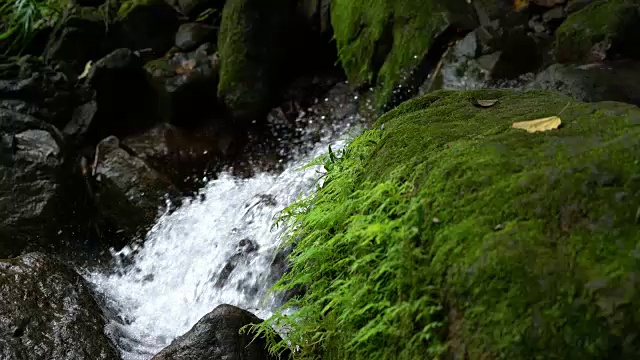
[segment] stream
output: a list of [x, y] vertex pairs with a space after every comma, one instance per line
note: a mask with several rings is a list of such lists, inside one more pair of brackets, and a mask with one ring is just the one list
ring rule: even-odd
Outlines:
[[237, 178], [225, 172], [206, 184], [197, 196], [174, 211], [160, 216], [151, 230], [146, 234], [143, 245], [133, 245], [113, 253], [115, 265], [107, 272], [91, 272], [84, 275], [101, 296], [118, 321], [112, 320], [107, 326], [106, 333], [114, 340], [125, 360], [148, 360], [177, 337], [185, 333], [202, 317], [221, 304], [231, 304], [248, 310], [262, 318], [268, 318], [281, 301], [266, 292], [281, 274], [283, 264], [279, 246], [283, 240], [284, 228], [274, 226], [279, 212], [297, 199], [313, 190], [321, 178], [322, 166], [300, 169], [314, 158], [326, 152], [329, 146], [339, 150], [360, 127], [358, 115], [352, 115], [338, 121], [331, 121], [332, 114], [327, 114], [326, 123], [321, 126], [321, 139], [308, 151], [298, 151], [280, 173], [259, 173], [248, 179]]

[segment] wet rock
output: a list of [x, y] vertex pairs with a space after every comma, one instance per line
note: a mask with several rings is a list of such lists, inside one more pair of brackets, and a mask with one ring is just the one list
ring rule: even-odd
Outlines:
[[222, 288], [226, 285], [229, 278], [234, 269], [237, 267], [240, 262], [247, 262], [249, 255], [258, 250], [258, 245], [250, 239], [242, 239], [237, 245], [235, 253], [229, 258], [227, 262], [223, 268], [217, 276], [214, 286], [218, 288]]
[[613, 60], [617, 57], [640, 58], [640, 49], [636, 44], [636, 37], [640, 30], [640, 4], [628, 2], [624, 0], [614, 0], [610, 1], [597, 1], [570, 15], [556, 31], [556, 42], [554, 52], [557, 63], [587, 63], [606, 59]]
[[535, 80], [527, 85], [527, 89], [556, 91], [573, 97], [579, 100], [592, 102], [603, 101], [617, 101], [640, 105], [640, 85], [637, 80], [640, 76], [640, 62], [634, 61], [618, 61], [603, 64], [575, 65], [554, 64], [536, 76]]
[[[255, 360], [278, 359], [278, 357], [270, 355], [266, 348], [266, 341], [264, 337], [259, 337], [254, 340], [254, 333], [250, 332], [242, 334], [238, 333], [243, 326], [263, 322], [259, 318], [247, 311], [231, 305], [220, 305], [196, 323], [190, 331], [174, 340], [170, 345], [152, 358], [154, 360], [201, 359], [222, 360]], [[287, 352], [280, 356], [280, 359], [288, 359], [290, 354]]]
[[256, 120], [265, 115], [278, 99], [283, 87], [286, 73], [283, 67], [290, 44], [288, 39], [292, 36], [291, 31], [292, 8], [288, 0], [278, 0], [267, 3], [261, 0], [230, 0], [225, 3], [218, 40], [221, 61], [218, 97], [236, 118], [246, 120]]
[[219, 61], [212, 44], [204, 44], [194, 51], [187, 53], [177, 53], [168, 58], [157, 59], [146, 64], [145, 69], [150, 75], [159, 98], [160, 113], [163, 117], [163, 121], [178, 125], [192, 125], [202, 123], [203, 119], [211, 117], [213, 112], [216, 108], [216, 85], [218, 78]]
[[548, 11], [543, 14], [542, 17], [543, 21], [548, 22], [557, 21], [562, 20], [565, 16], [565, 12], [563, 8], [561, 7], [555, 7]]
[[107, 360], [118, 360], [119, 354], [104, 332], [105, 317], [84, 280], [72, 270], [63, 264], [40, 253], [29, 253], [20, 257], [0, 261], [0, 333], [0, 358], [8, 360], [38, 360], [42, 359], [63, 360], [82, 360], [86, 359]]
[[128, 137], [123, 140], [123, 144], [137, 156], [154, 169], [166, 176], [177, 186], [181, 188], [190, 188], [194, 181], [201, 178], [208, 170], [215, 170], [223, 157], [227, 156], [233, 137], [229, 134], [214, 128], [201, 128], [193, 130], [186, 130], [178, 128], [170, 124], [162, 123], [141, 134]]
[[190, 51], [205, 43], [215, 41], [216, 32], [216, 28], [204, 24], [196, 23], [187, 23], [180, 26], [175, 36], [175, 45], [183, 51]]
[[2, 140], [0, 144], [0, 183], [0, 258], [18, 254], [26, 248], [37, 248], [45, 244], [56, 232], [58, 215], [64, 204], [59, 197], [60, 186], [58, 176], [62, 166], [62, 138], [55, 128], [30, 116], [0, 109], [0, 133]]
[[4, 107], [29, 114], [58, 126], [63, 126], [68, 120], [75, 103], [83, 98], [83, 94], [74, 88], [74, 80], [73, 75], [61, 67], [54, 67], [44, 64], [41, 59], [31, 56], [22, 56], [24, 57], [0, 60], [0, 98], [5, 105]]
[[95, 94], [90, 100], [75, 109], [72, 119], [64, 129], [65, 133], [76, 137], [80, 136], [94, 144], [105, 137], [112, 135], [123, 136], [138, 132], [151, 126], [158, 121], [157, 104], [153, 89], [147, 78], [146, 73], [139, 58], [133, 51], [124, 48], [115, 50], [94, 64], [88, 74], [85, 83]]
[[180, 24], [177, 11], [162, 0], [145, 0], [141, 1], [124, 1], [118, 11], [118, 20], [116, 21], [118, 44], [121, 47], [128, 48], [134, 50], [144, 50], [156, 56], [160, 56], [166, 52], [173, 46], [175, 34]]
[[305, 19], [306, 24], [310, 27], [312, 31], [321, 34], [327, 34], [331, 32], [330, 5], [331, 0], [304, 0], [297, 2], [297, 13]]
[[[165, 177], [150, 167], [143, 161], [124, 149], [116, 137], [111, 136], [101, 141], [96, 148], [96, 153], [93, 168], [93, 173], [96, 183], [96, 198], [103, 218], [114, 231], [124, 233], [130, 237], [144, 232], [154, 221], [167, 198], [177, 199], [179, 192], [173, 184]], [[131, 239], [120, 239], [126, 241]]]

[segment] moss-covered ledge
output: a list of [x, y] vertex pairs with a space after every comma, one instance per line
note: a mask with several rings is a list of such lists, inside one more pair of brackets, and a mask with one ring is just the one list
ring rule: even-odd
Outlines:
[[[411, 359], [434, 358], [446, 352], [478, 359], [640, 359], [640, 224], [640, 108], [620, 103], [585, 104], [551, 93], [486, 90], [467, 92], [437, 92], [406, 102], [380, 118], [375, 128], [356, 138], [342, 154], [328, 154], [324, 165], [327, 171], [323, 185], [312, 196], [293, 205], [287, 214], [296, 225], [290, 236], [298, 244], [292, 256], [292, 270], [281, 280], [277, 288], [304, 287], [306, 295], [287, 304], [298, 310], [291, 316], [275, 315], [266, 325], [288, 325], [290, 342], [301, 347], [298, 358], [349, 359]], [[513, 122], [557, 115], [563, 108], [561, 129], [535, 134], [511, 128]], [[496, 105], [487, 109], [473, 106], [472, 98], [500, 99]]]

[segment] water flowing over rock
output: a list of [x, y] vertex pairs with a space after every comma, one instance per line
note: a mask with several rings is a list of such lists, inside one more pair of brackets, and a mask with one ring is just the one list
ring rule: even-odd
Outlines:
[[115, 347], [105, 334], [105, 316], [82, 278], [72, 270], [61, 263], [40, 253], [30, 253], [17, 258], [0, 261], [0, 335], [0, 357], [4, 360], [39, 360], [43, 359], [58, 360], [118, 360], [119, 356]]
[[289, 359], [288, 354], [284, 354], [279, 357], [270, 355], [266, 349], [266, 342], [264, 338], [253, 339], [254, 335], [251, 331], [242, 334], [238, 333], [243, 326], [263, 322], [258, 318], [249, 312], [230, 305], [220, 305], [200, 320], [185, 334], [179, 337], [169, 346], [153, 357], [152, 360], [208, 359], [215, 360], [264, 360]]

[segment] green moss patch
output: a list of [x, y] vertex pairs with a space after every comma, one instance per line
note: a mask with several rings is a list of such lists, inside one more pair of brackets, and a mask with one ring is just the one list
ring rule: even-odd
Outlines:
[[572, 14], [567, 18], [556, 32], [555, 56], [557, 61], [562, 63], [575, 62], [587, 62], [594, 61], [598, 55], [591, 54], [600, 52], [619, 53], [625, 56], [640, 57], [640, 51], [636, 45], [637, 36], [640, 31], [640, 0], [600, 0], [593, 3], [581, 10]]
[[355, 86], [372, 85], [376, 87], [375, 106], [380, 109], [391, 99], [394, 89], [405, 83], [407, 78], [420, 62], [437, 36], [447, 24], [445, 13], [436, 0], [334, 0], [331, 7], [331, 19], [339, 54], [339, 59], [351, 83]]
[[[290, 239], [298, 245], [291, 257], [292, 269], [274, 289], [304, 288], [306, 294], [286, 304], [298, 310], [292, 315], [277, 314], [265, 324], [284, 327], [293, 345], [300, 347], [297, 358], [348, 359], [429, 359], [451, 353], [473, 359], [575, 359], [636, 358], [640, 356], [640, 299], [639, 294], [640, 244], [640, 108], [620, 103], [587, 104], [551, 93], [488, 90], [464, 92], [439, 91], [405, 103], [380, 118], [375, 128], [360, 135], [340, 154], [331, 153], [323, 160], [327, 173], [315, 194], [290, 206], [284, 217], [294, 225]], [[511, 128], [513, 122], [556, 115], [561, 112], [562, 127], [539, 134]], [[500, 99], [494, 107], [480, 109], [472, 104], [475, 98]], [[273, 352], [286, 347], [287, 343], [272, 344]]]

